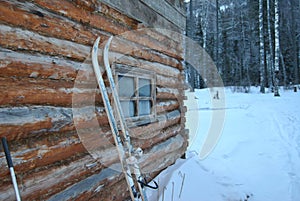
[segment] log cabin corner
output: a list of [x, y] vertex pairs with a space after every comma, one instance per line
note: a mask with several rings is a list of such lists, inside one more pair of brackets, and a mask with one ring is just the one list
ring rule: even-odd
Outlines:
[[[89, 59], [94, 40], [100, 35], [102, 44], [111, 36], [115, 36], [111, 46], [110, 59], [121, 102], [131, 134], [133, 146], [142, 148], [145, 156], [141, 161], [140, 166], [152, 178], [184, 155], [188, 145], [188, 133], [185, 127], [185, 115], [186, 109], [183, 102], [185, 85], [184, 70], [184, 42], [180, 35], [185, 33], [185, 13], [183, 0], [51, 0], [33, 0], [29, 1], [3, 0], [0, 4], [0, 87], [1, 91], [0, 106], [0, 137], [6, 137], [10, 148], [22, 200], [101, 200], [105, 201], [130, 199], [123, 173], [113, 168], [119, 161], [115, 150], [110, 129], [99, 90], [95, 90], [96, 84]], [[15, 200], [14, 192], [2, 147], [0, 147], [0, 200]], [[91, 134], [90, 140], [96, 142], [90, 147], [83, 142], [87, 136], [83, 133]], [[105, 162], [92, 154], [94, 146]], [[87, 112], [78, 116], [74, 115], [74, 108]], [[89, 113], [84, 109], [90, 106], [94, 109]]]

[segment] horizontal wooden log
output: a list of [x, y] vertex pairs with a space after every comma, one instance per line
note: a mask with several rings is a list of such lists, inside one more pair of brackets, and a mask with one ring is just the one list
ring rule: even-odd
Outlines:
[[172, 30], [179, 31], [182, 29], [172, 23], [158, 13], [154, 11], [151, 7], [147, 6], [144, 2], [138, 1], [132, 1], [112, 0], [103, 0], [101, 1], [105, 3], [112, 7], [119, 9], [122, 13], [124, 13], [129, 16], [133, 16], [136, 19], [140, 21], [146, 26], [158, 28], [162, 28]]
[[181, 135], [177, 135], [174, 137], [172, 137], [165, 141], [158, 144], [154, 146], [149, 150], [145, 150], [144, 153], [143, 157], [141, 158], [139, 162], [143, 172], [148, 173], [150, 173], [161, 170], [161, 168], [167, 167], [170, 164], [170, 160], [173, 164], [177, 158], [178, 159], [184, 152], [182, 151], [185, 150], [186, 146], [184, 140], [184, 139]]
[[[83, 5], [82, 1], [77, 1], [71, 2], [66, 0], [60, 1], [62, 0], [54, 0], [50, 2], [45, 0], [34, 0], [34, 3], [38, 4], [39, 6], [47, 9], [55, 13], [59, 14], [76, 21], [79, 23], [89, 26], [117, 35], [130, 30], [128, 27], [121, 24], [117, 21], [130, 22], [130, 26], [134, 26], [134, 21], [129, 21], [128, 18], [121, 18], [119, 13], [115, 12], [113, 16], [113, 10], [107, 11], [108, 7], [102, 8], [103, 4], [99, 2], [95, 1], [91, 1], [89, 6], [90, 10], [82, 9], [81, 5]], [[110, 18], [106, 17], [104, 12], [102, 12], [106, 10], [111, 16], [117, 17], [117, 20]]]
[[157, 99], [166, 100], [166, 99], [169, 100], [176, 100], [181, 98], [182, 94], [181, 94], [179, 89], [164, 88], [160, 87], [156, 87], [156, 93], [157, 93], [156, 95]]
[[[89, 46], [93, 44], [93, 42], [97, 36], [102, 36], [102, 41], [109, 36], [103, 34], [101, 31], [85, 26], [81, 23], [77, 23], [73, 21], [58, 15], [52, 13], [47, 10], [41, 8], [30, 2], [26, 1], [25, 2], [12, 0], [10, 1], [1, 1], [0, 6], [0, 21], [15, 27], [21, 27], [21, 28], [40, 33], [41, 35], [48, 36], [75, 42], [80, 44], [89, 45]], [[60, 1], [56, 3], [54, 2], [48, 3], [57, 8], [61, 6], [64, 2], [67, 3], [67, 1]], [[97, 22], [99, 23], [103, 23], [103, 18]], [[118, 29], [118, 27], [114, 26], [108, 26], [113, 28]], [[64, 12], [64, 10], [62, 9], [59, 11]], [[77, 8], [76, 10], [81, 10]], [[82, 13], [83, 15], [86, 13]]]
[[[97, 133], [98, 129], [102, 129], [103, 133], [107, 133], [108, 120], [103, 108], [96, 107], [96, 110], [92, 105], [91, 107], [75, 108], [66, 108], [47, 106], [34, 106], [30, 107], [0, 108], [1, 117], [0, 118], [0, 136], [9, 138], [7, 140], [18, 140], [40, 135], [44, 133], [60, 133], [70, 131], [75, 131], [75, 129], [83, 134], [95, 132], [93, 130], [94, 128]], [[180, 113], [176, 112], [172, 117], [173, 112], [163, 113], [157, 116], [157, 123], [135, 128], [132, 128], [132, 136], [137, 137], [145, 135], [149, 138], [148, 134], [154, 131], [158, 131], [177, 123], [180, 119]], [[83, 130], [88, 128], [92, 130]]]
[[[0, 78], [0, 88], [3, 96], [1, 96], [0, 101], [0, 105], [3, 106], [38, 105], [42, 105], [63, 106], [70, 107], [73, 105], [84, 104], [90, 104], [97, 105], [101, 104], [101, 100], [100, 93], [96, 88], [96, 80], [94, 84], [93, 82], [94, 87], [90, 86], [79, 88], [75, 88], [72, 82], [65, 81], [61, 81], [37, 80], [28, 78], [19, 80], [16, 80], [12, 78]], [[96, 99], [94, 98], [96, 95]]]
[[[72, 108], [67, 108], [47, 106], [33, 106], [31, 107], [24, 107], [4, 108], [0, 108], [0, 137], [7, 137], [8, 140], [15, 140], [27, 138], [35, 136], [46, 133], [59, 133], [69, 131], [75, 131], [74, 121], [79, 130], [80, 129], [88, 128], [93, 125], [93, 127], [107, 125], [107, 118], [103, 110], [96, 107], [96, 111], [93, 106], [93, 113], [89, 116], [97, 119], [97, 125], [93, 124], [93, 119], [89, 121], [89, 119], [82, 117], [73, 119]], [[86, 114], [86, 112], [75, 111], [77, 115]]]
[[183, 83], [181, 79], [179, 78], [169, 77], [161, 75], [157, 75], [157, 79], [156, 84], [159, 86], [167, 88], [182, 88]]
[[[99, 11], [102, 15], [106, 16], [111, 19], [111, 18], [124, 25], [134, 30], [137, 29], [140, 22], [134, 19], [127, 16], [115, 9], [106, 5], [99, 1], [95, 1], [77, 0], [72, 0], [76, 5], [76, 6], [86, 10], [87, 11], [94, 13], [99, 13]], [[97, 26], [92, 24], [91, 26], [93, 26], [97, 27]], [[100, 27], [97, 28], [101, 28], [101, 24], [100, 23]], [[86, 19], [85, 17], [83, 20]]]
[[184, 129], [181, 134], [182, 136], [185, 140], [186, 142], [188, 147], [189, 137], [189, 129]]
[[[39, 137], [38, 139], [24, 140], [17, 143], [10, 141], [11, 152], [12, 154], [12, 158], [14, 161], [15, 169], [17, 172], [21, 172], [25, 173], [37, 168], [41, 168], [55, 163], [60, 161], [67, 160], [71, 157], [78, 155], [85, 155], [88, 153], [82, 145], [78, 137], [75, 132], [71, 132], [60, 135], [56, 134]], [[2, 176], [7, 172], [6, 169], [0, 169], [0, 175]], [[0, 184], [1, 187], [1, 181]]]
[[0, 36], [3, 40], [0, 40], [0, 46], [10, 49], [17, 50], [24, 50], [29, 51], [38, 52], [49, 55], [56, 56], [60, 55], [71, 59], [79, 61], [83, 61], [88, 58], [89, 53], [91, 49], [91, 47], [86, 46], [72, 42], [44, 36], [40, 35], [39, 34], [18, 28], [14, 28], [4, 25], [0, 25]]
[[129, 56], [117, 54], [111, 54], [111, 56], [110, 60], [111, 64], [116, 63], [125, 64], [131, 66], [140, 68], [155, 72], [156, 73], [167, 77], [178, 78], [180, 75], [180, 71], [177, 69], [163, 64], [157, 63], [135, 58]]
[[[155, 62], [167, 65], [167, 66], [171, 66], [175, 68], [181, 69], [182, 67], [182, 63], [178, 60], [172, 57], [166, 55], [154, 49], [148, 48], [152, 45], [151, 44], [143, 43], [140, 42], [142, 45], [130, 41], [123, 38], [123, 35], [114, 38], [110, 47], [110, 50], [116, 52], [121, 53], [124, 55], [130, 55], [136, 58], [138, 58], [152, 62]], [[138, 37], [137, 40], [141, 41], [143, 38]], [[129, 36], [132, 33], [128, 33]], [[169, 47], [165, 47], [166, 50]]]
[[144, 149], [148, 149], [157, 144], [170, 138], [175, 136], [181, 132], [181, 126], [179, 125], [175, 125], [154, 132], [158, 134], [150, 138], [134, 138], [133, 141], [134, 145], [135, 143], [135, 147], [141, 147]]
[[65, 108], [43, 107], [21, 107], [19, 108], [15, 107], [13, 108], [1, 108], [1, 123], [0, 132], [1, 137], [6, 137], [10, 140], [15, 140], [26, 137], [31, 133], [32, 135], [45, 132], [56, 132], [60, 130], [64, 130], [65, 131], [74, 129], [71, 119], [71, 110]]
[[156, 107], [156, 111], [158, 114], [174, 110], [179, 108], [179, 102], [174, 100], [170, 100], [172, 101], [161, 101], [157, 102]]
[[[33, 172], [29, 175], [24, 176], [19, 182], [22, 198], [25, 200], [45, 200], [50, 196], [61, 191], [71, 185], [93, 174], [97, 171], [102, 169], [104, 167], [95, 161], [91, 156], [85, 156], [84, 158], [74, 161], [68, 164], [59, 164], [48, 169], [41, 171], [37, 172]], [[10, 200], [14, 197], [13, 190], [9, 185], [1, 186], [1, 191], [0, 200]], [[96, 164], [92, 166], [89, 164]]]
[[[70, 85], [74, 84], [73, 88], [77, 88], [83, 90], [87, 90], [92, 89], [97, 87], [97, 84], [94, 71], [90, 59], [83, 62], [77, 62], [64, 59], [54, 56], [49, 56], [37, 54], [30, 54], [22, 53], [14, 51], [8, 49], [0, 48], [0, 77], [8, 77], [21, 80], [31, 80], [31, 82], [37, 81], [42, 79], [42, 81], [47, 82], [46, 78], [50, 84], [54, 82], [55, 84], [59, 81], [62, 83], [67, 83], [70, 87]], [[103, 55], [99, 54], [98, 62], [102, 62], [102, 56]], [[103, 78], [106, 79], [105, 73]]]
[[[63, 191], [52, 196], [48, 199], [49, 201], [66, 200], [89, 200], [93, 199], [107, 201], [111, 200], [115, 200], [114, 197], [118, 197], [119, 199], [123, 198], [127, 198], [129, 194], [125, 180], [122, 178], [122, 174], [120, 171], [116, 171], [114, 166], [102, 169], [100, 173], [97, 173], [71, 186]], [[105, 181], [109, 180], [109, 183]]]
[[137, 31], [126, 32], [120, 35], [121, 38], [125, 38], [125, 39], [148, 48], [153, 49], [164, 54], [168, 56], [179, 60], [183, 60], [183, 53], [182, 49], [177, 48], [182, 46], [182, 44], [174, 43], [174, 41], [170, 40], [170, 39], [163, 36], [157, 36], [157, 32], [154, 32], [153, 30], [145, 28], [146, 29], [135, 30]]
[[102, 187], [100, 191], [97, 189], [93, 191], [89, 191], [83, 194], [74, 200], [75, 201], [79, 201], [84, 200], [89, 197], [89, 201], [100, 201], [98, 200], [105, 201], [112, 201], [110, 200], [119, 201], [129, 200], [131, 199], [130, 196], [127, 183], [125, 179], [121, 177], [122, 175], [116, 180], [110, 180], [112, 184], [111, 185], [99, 186]]
[[[176, 6], [173, 2], [173, 4], [168, 1], [152, 0], [139, 0], [149, 7], [172, 23], [179, 27], [181, 30], [185, 30], [186, 28], [185, 11], [177, 4]], [[182, 5], [181, 5], [182, 7], [184, 6]]]
[[140, 29], [139, 32], [149, 36], [150, 37], [164, 44], [165, 44], [166, 47], [169, 47], [169, 50], [165, 50], [165, 51], [169, 51], [178, 55], [174, 57], [177, 58], [178, 56], [178, 59], [183, 60], [184, 47], [183, 44], [184, 36], [180, 34], [182, 33], [174, 32], [169, 30], [163, 29], [158, 29], [152, 28], [154, 29]]
[[[83, 62], [76, 62], [51, 56], [28, 54], [18, 52], [7, 49], [0, 48], [0, 67], [1, 77], [11, 77], [13, 76], [21, 78], [47, 79], [56, 80], [76, 81], [77, 78], [80, 83], [90, 82], [96, 86], [96, 82], [93, 82], [94, 72], [90, 62], [89, 61]], [[157, 85], [175, 88], [181, 84], [179, 79], [173, 79], [181, 75], [178, 70], [177, 70], [161, 64], [154, 64], [126, 56], [122, 57], [118, 61], [128, 65], [153, 71], [157, 73]], [[111, 63], [113, 63], [118, 55], [111, 53]], [[99, 55], [99, 62], [102, 62], [101, 52]]]
[[[167, 130], [171, 127], [181, 128], [179, 123], [181, 119], [180, 112], [177, 110], [175, 110], [167, 113], [161, 114], [157, 117], [157, 122], [148, 125], [135, 127], [131, 127], [129, 131], [129, 135], [133, 140], [132, 142], [134, 147], [149, 148], [149, 143], [152, 144], [158, 143], [164, 139], [168, 138], [173, 129]], [[92, 129], [87, 129], [82, 131], [78, 130], [78, 125], [77, 130], [82, 142], [84, 140], [82, 136], [87, 136], [85, 148], [89, 147], [88, 150], [95, 150], [95, 155], [100, 145], [104, 147], [114, 144], [111, 132], [108, 127], [109, 132], [106, 132], [105, 127], [98, 127], [94, 125], [91, 125]], [[177, 134], [174, 130], [173, 135]], [[101, 142], [96, 143], [98, 139]], [[166, 135], [162, 135], [165, 131]], [[101, 136], [98, 134], [101, 133]]]
[[[104, 163], [111, 160], [111, 159], [103, 157], [101, 154], [105, 149], [111, 149], [111, 147], [115, 147], [110, 129], [108, 127], [104, 127], [98, 128], [96, 127], [83, 130], [83, 129], [71, 132], [57, 133], [46, 134], [38, 136], [30, 140], [26, 139], [17, 141], [9, 141], [13, 159], [15, 162], [15, 170], [22, 170], [23, 167], [28, 171], [35, 168], [41, 168], [39, 167], [50, 165], [55, 162], [60, 161], [66, 160], [70, 157], [78, 155], [86, 154], [87, 151], [100, 160]], [[6, 169], [0, 169], [0, 177], [4, 170], [4, 173]], [[58, 154], [57, 157], [53, 155]]]
[[178, 123], [180, 120], [180, 113], [177, 109], [173, 111], [167, 113], [161, 114], [156, 117], [157, 121], [151, 124], [137, 127], [134, 127], [130, 129], [130, 135], [132, 138], [141, 139], [149, 139], [156, 136], [157, 135], [163, 130]]
[[76, 78], [79, 72], [88, 76], [86, 77], [94, 76], [94, 72], [92, 70], [92, 66], [88, 62], [84, 63], [80, 62], [76, 62], [56, 57], [37, 54], [29, 54], [13, 51], [8, 49], [0, 48], [0, 66], [1, 77], [12, 77], [12, 76], [20, 78], [48, 79], [53, 80], [59, 80], [74, 81]]

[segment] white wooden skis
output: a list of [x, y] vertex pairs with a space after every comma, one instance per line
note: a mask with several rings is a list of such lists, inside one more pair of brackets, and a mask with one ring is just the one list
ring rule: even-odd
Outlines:
[[[130, 142], [130, 138], [128, 130], [122, 110], [112, 74], [109, 62], [108, 56], [109, 46], [111, 42], [112, 38], [111, 36], [105, 46], [103, 55], [106, 72], [109, 82], [109, 86], [112, 91], [112, 97], [113, 99], [115, 112], [117, 117], [114, 116], [114, 112], [110, 102], [106, 87], [99, 67], [98, 58], [98, 48], [100, 37], [95, 41], [92, 51], [92, 62], [94, 70], [102, 97], [109, 122], [113, 135], [114, 140], [116, 145], [120, 161], [122, 168], [129, 190], [131, 199], [134, 201], [142, 200], [143, 201], [148, 201], [145, 191], [142, 185], [144, 181], [139, 168], [132, 146]], [[119, 120], [120, 125], [122, 133], [122, 139], [118, 129], [117, 120]], [[136, 190], [136, 186], [138, 187]]]

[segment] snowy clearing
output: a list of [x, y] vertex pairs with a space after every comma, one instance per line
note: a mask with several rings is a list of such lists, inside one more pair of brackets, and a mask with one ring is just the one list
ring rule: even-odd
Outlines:
[[272, 93], [260, 94], [258, 88], [252, 88], [251, 93], [232, 93], [230, 89], [225, 90], [226, 96], [225, 100], [226, 104], [225, 110], [226, 114], [222, 135], [212, 152], [205, 158], [201, 160], [199, 154], [205, 138], [209, 131], [209, 126], [211, 122], [211, 113], [215, 108], [211, 108], [211, 99], [207, 90], [199, 90], [194, 93], [188, 93], [188, 104], [187, 125], [191, 132], [190, 145], [186, 160], [180, 159], [175, 164], [164, 171], [155, 179], [159, 184], [159, 191], [147, 190], [151, 201], [188, 201], [192, 200], [213, 201], [300, 201], [300, 195], [300, 106], [300, 93], [281, 90], [281, 97], [274, 97]]

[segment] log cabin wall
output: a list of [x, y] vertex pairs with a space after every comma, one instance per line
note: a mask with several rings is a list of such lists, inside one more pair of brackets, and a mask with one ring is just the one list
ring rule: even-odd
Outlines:
[[[108, 122], [99, 93], [92, 89], [88, 90], [77, 89], [76, 81], [81, 72], [93, 75], [90, 64], [86, 61], [90, 56], [91, 48], [95, 39], [100, 35], [102, 43], [111, 36], [122, 35], [122, 40], [114, 40], [111, 49], [111, 61], [119, 64], [151, 71], [155, 74], [156, 91], [155, 112], [155, 120], [147, 124], [130, 126], [134, 147], [141, 147], [146, 155], [141, 162], [142, 169], [154, 170], [149, 176], [154, 176], [185, 153], [187, 145], [187, 132], [184, 126], [185, 119], [184, 96], [183, 58], [182, 37], [168, 35], [163, 31], [156, 30], [123, 34], [142, 28], [162, 28], [183, 33], [185, 28], [185, 15], [183, 9], [183, 1], [175, 0], [141, 0], [137, 1], [109, 0], [35, 0], [27, 1], [5, 0], [0, 2], [0, 87], [1, 91], [0, 104], [0, 137], [7, 137], [16, 171], [21, 197], [26, 200], [123, 200], [129, 197], [124, 176], [112, 167], [117, 164], [118, 157], [108, 144], [113, 142]], [[94, 126], [87, 118], [82, 117], [81, 128], [75, 127], [73, 111], [75, 91], [78, 102], [84, 104], [91, 96], [95, 98], [96, 118], [102, 131], [90, 129]], [[91, 133], [98, 132], [101, 154], [108, 157], [106, 164], [92, 157], [78, 136], [78, 129], [86, 130]], [[2, 147], [0, 147], [0, 200], [15, 200], [14, 192]], [[139, 47], [139, 51], [127, 51], [130, 46]], [[92, 85], [96, 83], [95, 79], [91, 79], [84, 85]], [[127, 53], [116, 60], [117, 55]]]

